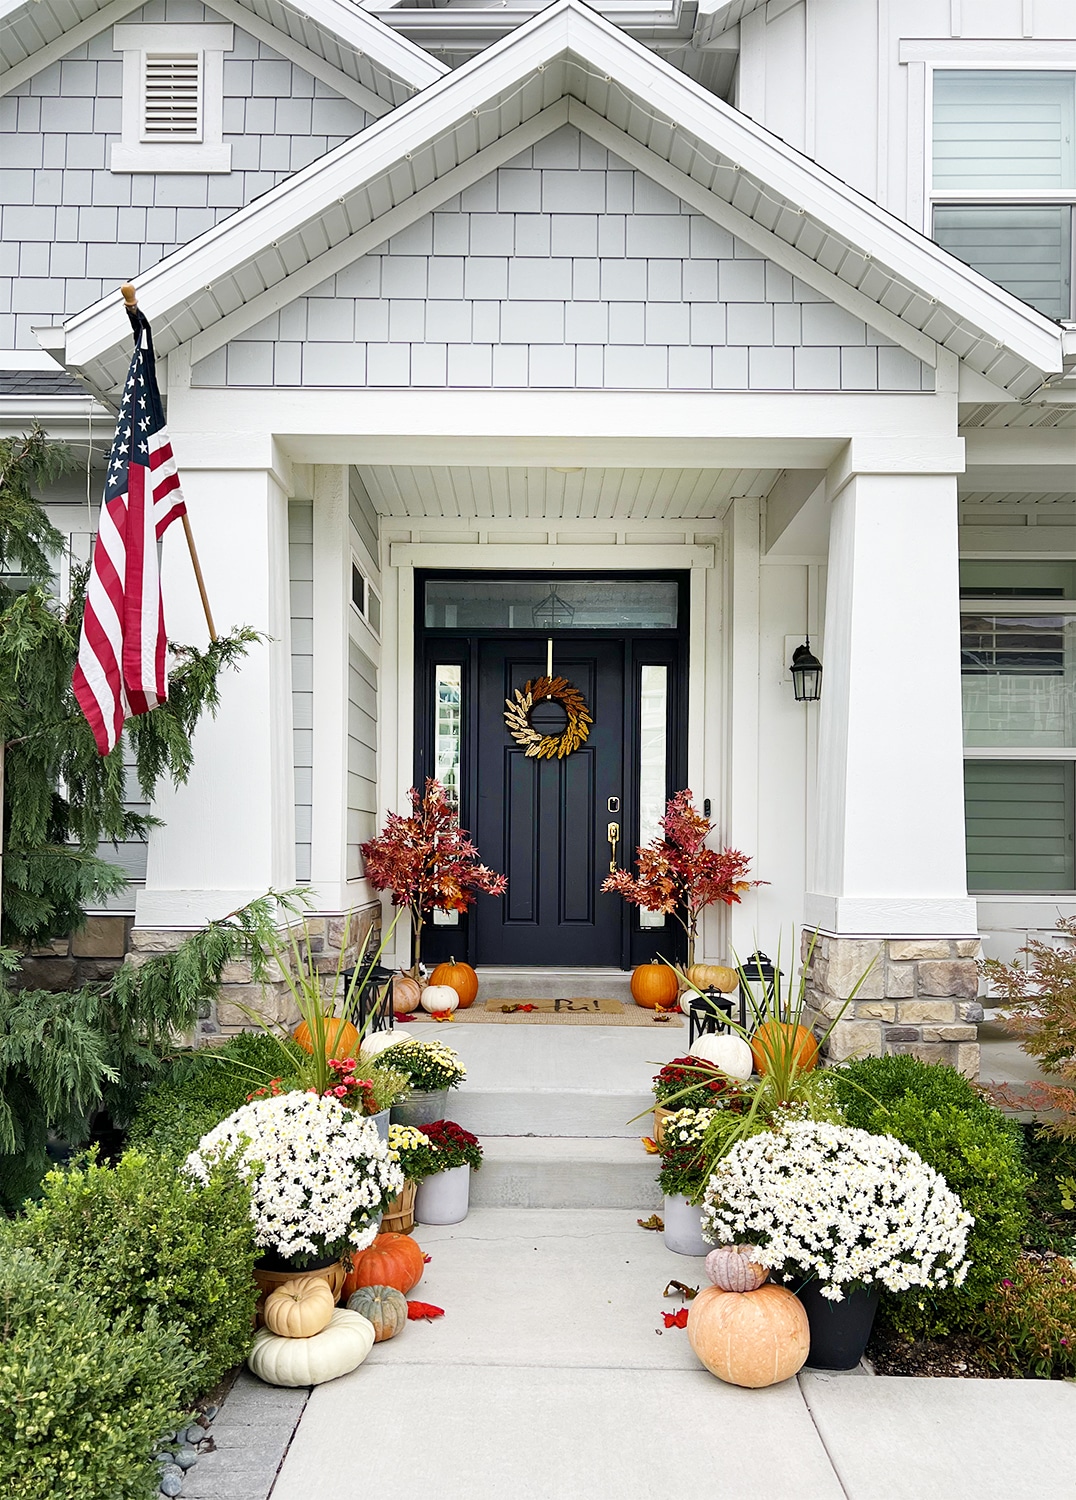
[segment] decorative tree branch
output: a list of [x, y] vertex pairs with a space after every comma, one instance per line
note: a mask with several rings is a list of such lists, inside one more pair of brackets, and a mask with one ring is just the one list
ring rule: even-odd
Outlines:
[[715, 903], [739, 903], [743, 892], [764, 882], [746, 879], [751, 857], [728, 848], [717, 851], [705, 847], [705, 841], [715, 826], [694, 807], [690, 789], [682, 790], [669, 800], [661, 825], [664, 834], [653, 839], [649, 845], [637, 849], [638, 876], [619, 869], [604, 880], [601, 890], [616, 893], [635, 906], [672, 916], [684, 927], [688, 941], [688, 965], [694, 962], [698, 923], [702, 910]]
[[418, 979], [421, 954], [421, 936], [426, 914], [435, 910], [465, 912], [479, 892], [500, 897], [507, 887], [507, 878], [482, 864], [476, 847], [460, 827], [456, 812], [439, 780], [429, 778], [422, 794], [414, 787], [407, 793], [413, 810], [409, 816], [390, 812], [380, 835], [361, 845], [367, 877], [376, 890], [390, 890], [393, 905], [407, 907], [412, 917], [414, 936], [412, 976]]

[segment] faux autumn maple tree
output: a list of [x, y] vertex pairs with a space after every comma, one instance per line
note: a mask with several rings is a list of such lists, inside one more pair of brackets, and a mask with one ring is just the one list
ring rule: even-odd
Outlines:
[[751, 862], [749, 856], [728, 848], [718, 851], [705, 847], [705, 841], [715, 826], [694, 807], [691, 790], [685, 788], [669, 800], [661, 825], [663, 834], [637, 850], [638, 876], [619, 869], [605, 879], [601, 890], [620, 894], [633, 905], [675, 917], [686, 930], [688, 942], [687, 966], [693, 964], [698, 922], [703, 909], [717, 902], [739, 903], [742, 893], [761, 882], [745, 879]]
[[422, 794], [413, 786], [408, 794], [412, 809], [410, 816], [390, 812], [380, 835], [361, 845], [367, 877], [376, 890], [390, 890], [393, 905], [407, 907], [412, 917], [414, 940], [412, 976], [418, 980], [422, 930], [427, 914], [435, 910], [465, 912], [480, 892], [495, 896], [503, 895], [508, 879], [481, 863], [477, 848], [459, 825], [458, 816], [442, 783], [430, 777]]

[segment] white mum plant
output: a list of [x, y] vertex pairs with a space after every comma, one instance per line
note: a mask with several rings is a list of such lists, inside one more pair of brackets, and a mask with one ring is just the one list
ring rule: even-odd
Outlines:
[[203, 1137], [185, 1161], [186, 1171], [205, 1183], [213, 1163], [223, 1157], [233, 1158], [241, 1175], [250, 1182], [255, 1243], [264, 1250], [299, 1262], [328, 1259], [370, 1246], [376, 1235], [383, 1207], [403, 1189], [404, 1177], [397, 1157], [380, 1137], [375, 1122], [341, 1106], [335, 1099], [296, 1090], [246, 1104]]
[[968, 1232], [974, 1221], [940, 1175], [907, 1146], [893, 1138], [838, 1124], [800, 1120], [787, 1123], [781, 1130], [761, 1133], [735, 1144], [711, 1176], [704, 1196], [703, 1231], [715, 1244], [742, 1243], [757, 1247], [753, 1257], [791, 1282], [818, 1279], [822, 1296], [839, 1303], [848, 1288], [877, 1281], [896, 1294], [914, 1287], [942, 1288], [963, 1283], [969, 1266], [964, 1257]]

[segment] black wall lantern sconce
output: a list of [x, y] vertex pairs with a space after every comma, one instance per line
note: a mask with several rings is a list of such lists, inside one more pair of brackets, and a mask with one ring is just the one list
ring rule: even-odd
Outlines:
[[795, 699], [799, 702], [814, 702], [819, 700], [821, 696], [822, 662], [811, 652], [809, 636], [807, 636], [804, 644], [796, 648], [793, 654], [790, 670], [794, 686]]

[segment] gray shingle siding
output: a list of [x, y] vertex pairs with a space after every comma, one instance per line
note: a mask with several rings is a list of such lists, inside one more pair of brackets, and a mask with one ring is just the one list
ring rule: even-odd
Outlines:
[[292, 501], [289, 505], [289, 552], [294, 780], [296, 879], [303, 884], [311, 879], [312, 785], [313, 765], [313, 504], [308, 501]]
[[198, 385], [509, 387], [600, 387], [640, 389], [909, 390], [931, 389], [932, 372], [910, 355], [571, 127], [567, 126], [194, 367]]
[[[367, 116], [359, 107], [236, 26], [233, 50], [224, 56], [224, 141], [232, 146], [232, 172], [217, 174], [113, 174], [108, 168], [111, 147], [121, 133], [122, 59], [113, 46], [112, 26], [0, 99], [0, 132], [4, 137], [0, 175], [0, 347], [39, 348], [30, 328], [73, 314], [148, 268], [367, 125]], [[223, 22], [220, 16], [195, 0], [152, 0], [123, 22]]]

